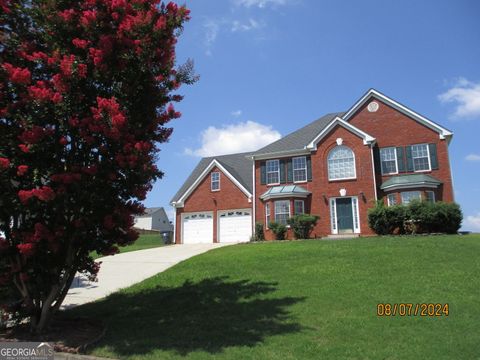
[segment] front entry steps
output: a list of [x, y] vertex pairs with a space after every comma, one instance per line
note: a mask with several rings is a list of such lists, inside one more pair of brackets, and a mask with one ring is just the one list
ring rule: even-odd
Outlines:
[[350, 239], [359, 237], [359, 234], [356, 234], [353, 233], [349, 234], [334, 234], [328, 235], [325, 239], [333, 240], [337, 240]]

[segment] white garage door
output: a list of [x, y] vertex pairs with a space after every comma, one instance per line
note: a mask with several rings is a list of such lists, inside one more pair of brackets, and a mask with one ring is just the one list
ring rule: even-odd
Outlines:
[[248, 209], [244, 210], [233, 210], [218, 212], [219, 220], [218, 224], [219, 228], [218, 235], [219, 233], [219, 242], [240, 242], [249, 241], [250, 237], [252, 233], [252, 221], [251, 210]]
[[209, 213], [187, 213], [183, 214], [182, 224], [183, 244], [206, 243], [213, 243], [213, 215], [210, 211]]

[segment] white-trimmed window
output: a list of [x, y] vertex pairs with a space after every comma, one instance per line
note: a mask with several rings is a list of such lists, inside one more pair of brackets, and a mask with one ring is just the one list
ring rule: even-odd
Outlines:
[[267, 160], [266, 162], [266, 166], [267, 184], [278, 184], [280, 181], [280, 168], [279, 161], [278, 159], [276, 160]]
[[412, 145], [411, 148], [413, 165], [414, 171], [427, 171], [431, 170], [429, 151], [428, 144], [419, 144], [417, 145]]
[[294, 215], [303, 214], [304, 214], [304, 201], [302, 200], [294, 200]]
[[220, 189], [220, 172], [212, 172], [211, 175], [211, 191], [219, 191]]
[[408, 204], [413, 200], [421, 200], [421, 195], [420, 191], [408, 191], [406, 192], [402, 192], [401, 194], [402, 204]]
[[293, 181], [296, 182], [303, 182], [307, 181], [307, 168], [306, 157], [296, 157], [292, 159], [293, 171]]
[[435, 195], [434, 191], [425, 191], [425, 195], [426, 199], [425, 200], [429, 202], [435, 203]]
[[278, 200], [280, 201], [275, 201], [275, 222], [280, 223], [286, 225], [288, 220], [290, 216], [290, 201], [288, 200]]
[[339, 145], [341, 146], [337, 146], [331, 150], [328, 156], [328, 170], [329, 180], [353, 179], [356, 178], [355, 165], [354, 153], [350, 148], [343, 145]]
[[397, 197], [395, 193], [393, 194], [388, 194], [387, 197], [387, 202], [388, 206], [392, 206], [397, 205]]
[[265, 216], [266, 224], [266, 228], [268, 228], [268, 226], [271, 220], [270, 213], [270, 203], [266, 203], [265, 206]]
[[389, 147], [387, 148], [381, 148], [380, 150], [381, 168], [382, 174], [394, 174], [398, 173], [397, 156], [395, 147]]

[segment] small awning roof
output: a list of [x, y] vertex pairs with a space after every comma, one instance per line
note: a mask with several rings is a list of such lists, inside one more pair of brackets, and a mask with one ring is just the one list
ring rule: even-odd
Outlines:
[[306, 197], [312, 193], [302, 187], [297, 185], [288, 185], [286, 186], [275, 186], [270, 188], [264, 193], [260, 197], [260, 199], [265, 200], [272, 198], [298, 197]]
[[439, 180], [429, 175], [425, 174], [410, 174], [408, 175], [402, 175], [394, 176], [383, 182], [380, 188], [386, 191], [398, 189], [410, 188], [419, 187], [426, 187], [435, 188], [443, 183]]

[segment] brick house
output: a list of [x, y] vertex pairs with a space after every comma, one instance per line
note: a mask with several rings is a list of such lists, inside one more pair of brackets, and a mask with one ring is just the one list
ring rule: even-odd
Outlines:
[[387, 205], [407, 203], [413, 199], [421, 199], [429, 201], [453, 201], [452, 179], [448, 153], [448, 146], [454, 133], [375, 90], [371, 89], [346, 112], [328, 114], [298, 130], [255, 152], [203, 158], [171, 201], [176, 211], [175, 224], [175, 243], [222, 242], [248, 241], [254, 229], [254, 222], [265, 223], [265, 237], [272, 240], [274, 236], [267, 226], [270, 221], [285, 223], [288, 218], [299, 213], [309, 213], [321, 217], [311, 235], [315, 237], [344, 234], [357, 235], [369, 235], [374, 234], [368, 225], [367, 210], [372, 207], [377, 199], [383, 199]]

